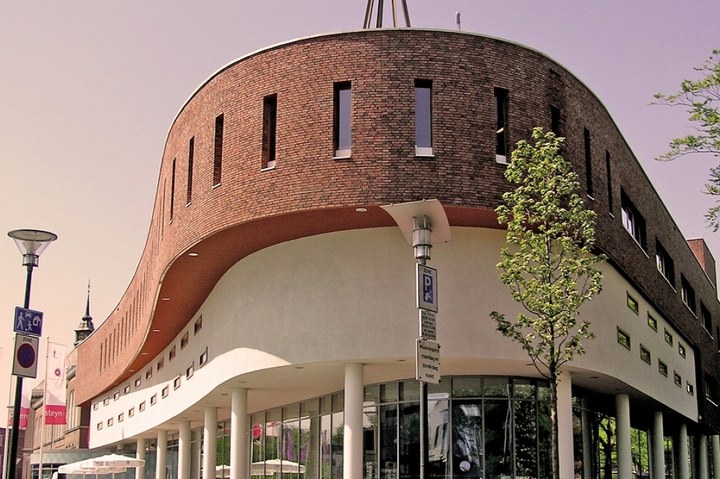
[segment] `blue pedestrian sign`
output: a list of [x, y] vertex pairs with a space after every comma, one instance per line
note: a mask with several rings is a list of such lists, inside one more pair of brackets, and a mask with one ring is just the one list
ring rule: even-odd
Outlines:
[[43, 313], [38, 311], [17, 307], [15, 308], [14, 323], [14, 332], [41, 337], [42, 333], [42, 329]]

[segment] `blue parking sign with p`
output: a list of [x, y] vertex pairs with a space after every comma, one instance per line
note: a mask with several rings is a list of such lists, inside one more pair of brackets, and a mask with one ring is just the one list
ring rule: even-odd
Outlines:
[[436, 312], [438, 311], [437, 296], [437, 270], [417, 263], [417, 307], [426, 310]]

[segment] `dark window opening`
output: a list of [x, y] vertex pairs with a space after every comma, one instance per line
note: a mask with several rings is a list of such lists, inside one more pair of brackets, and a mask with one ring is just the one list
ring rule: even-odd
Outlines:
[[263, 98], [263, 125], [262, 148], [262, 168], [271, 168], [275, 167], [276, 159], [276, 134], [277, 112], [277, 95], [270, 95]]
[[174, 215], [174, 203], [175, 189], [176, 163], [176, 159], [173, 159], [172, 163], [171, 176], [171, 181], [170, 202], [169, 221], [172, 222]]
[[558, 107], [552, 106], [550, 107], [551, 113], [551, 131], [557, 136], [562, 136], [561, 117], [561, 111]]
[[586, 187], [588, 196], [593, 196], [592, 166], [591, 138], [590, 131], [586, 127], [584, 130], [584, 153], [585, 157], [586, 177]]
[[611, 164], [611, 159], [609, 151], [606, 150], [605, 160], [606, 166], [607, 183], [608, 205], [608, 210], [611, 215], [613, 214], [613, 200], [612, 187]]
[[415, 80], [415, 138], [416, 156], [433, 156], [432, 143], [432, 80]]
[[645, 252], [647, 249], [645, 223], [644, 219], [623, 191], [621, 193], [622, 223], [624, 227], [641, 247]]
[[712, 327], [712, 317], [709, 311], [701, 301], [701, 318], [703, 326], [708, 333], [708, 334], [712, 335], [713, 328]]
[[351, 157], [351, 82], [342, 82], [334, 84], [334, 157]]
[[192, 137], [189, 142], [188, 158], [187, 169], [187, 197], [186, 202], [189, 206], [192, 200], [193, 175], [194, 153], [194, 137]]
[[695, 314], [696, 307], [695, 296], [694, 290], [685, 277], [681, 275], [681, 297], [684, 304], [690, 309], [693, 314]]
[[507, 163], [508, 141], [508, 121], [507, 117], [508, 101], [508, 90], [500, 88], [494, 88], [495, 125], [496, 129], [495, 133], [496, 139], [496, 161], [502, 163]]
[[674, 274], [674, 262], [657, 238], [656, 241], [656, 265], [658, 270], [666, 279], [673, 287], [675, 287]]
[[222, 114], [217, 116], [215, 120], [214, 152], [213, 175], [213, 186], [217, 186], [221, 183], [222, 171], [223, 133], [224, 135], [224, 115]]

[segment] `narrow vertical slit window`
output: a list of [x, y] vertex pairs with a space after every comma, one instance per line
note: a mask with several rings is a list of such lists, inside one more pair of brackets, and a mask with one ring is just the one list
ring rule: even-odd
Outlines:
[[263, 98], [263, 125], [262, 148], [262, 169], [274, 168], [276, 164], [276, 134], [277, 112], [277, 95], [270, 95]]
[[349, 158], [351, 155], [351, 82], [341, 82], [334, 85], [334, 156], [337, 158]]
[[432, 80], [415, 80], [415, 143], [416, 156], [433, 156], [432, 139]]
[[192, 137], [189, 142], [188, 158], [187, 167], [187, 185], [186, 204], [189, 205], [192, 200], [193, 174], [194, 154], [194, 137]]
[[508, 90], [500, 88], [494, 88], [495, 130], [496, 160], [499, 163], [507, 163], [508, 143], [508, 121], [507, 117], [508, 97]]
[[222, 176], [222, 160], [223, 146], [224, 124], [224, 114], [220, 114], [215, 120], [214, 152], [213, 175], [213, 186], [216, 186], [220, 185]]
[[176, 159], [173, 159], [172, 163], [171, 172], [171, 185], [170, 194], [169, 217], [169, 221], [172, 222], [174, 217], [174, 205], [175, 187], [176, 165]]
[[554, 106], [550, 106], [551, 118], [551, 131], [557, 136], [562, 136], [561, 129], [561, 112], [559, 108]]
[[611, 215], [613, 214], [613, 201], [612, 186], [611, 163], [611, 157], [609, 151], [606, 150], [605, 155], [607, 182], [608, 206], [608, 210]]
[[586, 177], [586, 187], [587, 195], [591, 197], [593, 196], [592, 166], [591, 138], [590, 132], [586, 127], [584, 130], [584, 153], [585, 157]]

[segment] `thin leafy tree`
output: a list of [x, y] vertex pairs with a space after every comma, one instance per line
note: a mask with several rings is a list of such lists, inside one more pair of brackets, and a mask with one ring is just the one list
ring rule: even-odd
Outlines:
[[[671, 94], [656, 93], [652, 104], [674, 106], [685, 108], [688, 112], [688, 118], [693, 127], [693, 133], [677, 137], [671, 140], [668, 151], [655, 159], [662, 161], [673, 160], [682, 156], [699, 153], [708, 154], [716, 157], [720, 155], [720, 49], [715, 49], [702, 65], [694, 68], [702, 77], [697, 80], [682, 80], [679, 91]], [[705, 192], [711, 195], [720, 196], [720, 166], [716, 165], [710, 169], [710, 174], [705, 187]], [[716, 231], [720, 228], [720, 205], [716, 205], [708, 210], [706, 217], [711, 227]]]
[[604, 258], [593, 254], [595, 235], [595, 212], [586, 208], [579, 194], [579, 182], [571, 166], [560, 154], [564, 139], [536, 127], [532, 133], [533, 144], [520, 140], [505, 173], [506, 179], [516, 187], [503, 195], [503, 203], [496, 210], [499, 223], [506, 226], [507, 246], [501, 252], [501, 261], [498, 265], [501, 281], [511, 289], [512, 298], [523, 307], [514, 319], [507, 319], [504, 314], [493, 310], [490, 315], [497, 323], [497, 329], [506, 337], [518, 343], [528, 355], [538, 372], [550, 382], [551, 443], [553, 478], [559, 478], [557, 407], [557, 388], [561, 378], [562, 367], [576, 356], [584, 353], [583, 341], [594, 338], [589, 322], [579, 318], [580, 306], [601, 291], [602, 274], [593, 266]]

